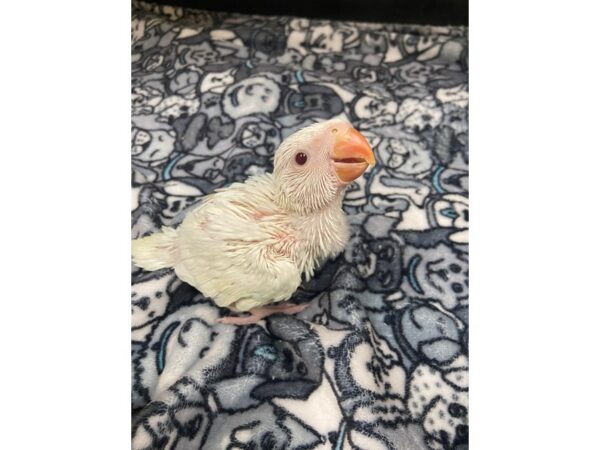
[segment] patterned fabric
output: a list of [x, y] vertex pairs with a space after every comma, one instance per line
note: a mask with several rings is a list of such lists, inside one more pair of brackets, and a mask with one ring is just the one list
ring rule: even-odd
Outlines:
[[256, 325], [238, 327], [214, 323], [222, 312], [208, 298], [175, 277], [171, 269], [148, 273], [132, 267], [132, 396], [134, 449], [467, 449], [468, 437], [468, 243], [467, 31], [463, 28], [351, 23], [281, 17], [259, 17], [204, 12], [133, 3], [132, 28], [132, 238], [136, 238], [180, 221], [188, 208], [214, 189], [272, 169], [272, 156], [282, 139], [308, 123], [343, 116], [364, 133], [374, 148], [379, 164], [349, 187], [344, 204], [353, 232], [344, 254], [323, 266], [312, 281], [304, 284], [293, 297], [295, 302], [310, 302], [310, 307], [296, 316], [275, 315]]

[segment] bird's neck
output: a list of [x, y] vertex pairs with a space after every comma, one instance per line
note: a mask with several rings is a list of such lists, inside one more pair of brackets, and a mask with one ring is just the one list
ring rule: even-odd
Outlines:
[[283, 190], [278, 185], [274, 183], [274, 200], [278, 207], [291, 214], [297, 214], [308, 217], [308, 216], [317, 218], [327, 216], [333, 211], [341, 211], [342, 209], [343, 198], [346, 190], [346, 186], [340, 186], [333, 200], [317, 208], [311, 208], [309, 202], [303, 203], [296, 201], [291, 201]]
[[327, 206], [314, 212], [300, 214], [296, 213], [295, 215], [301, 219], [301, 222], [306, 230], [318, 240], [318, 236], [327, 230], [336, 229], [337, 221], [345, 215], [342, 208], [343, 195], [341, 195]]
[[296, 254], [301, 260], [296, 261], [307, 279], [311, 278], [318, 265], [328, 258], [336, 255], [342, 250], [348, 238], [348, 233], [345, 214], [342, 208], [342, 194], [326, 207], [308, 214], [294, 214], [293, 225], [300, 248]]

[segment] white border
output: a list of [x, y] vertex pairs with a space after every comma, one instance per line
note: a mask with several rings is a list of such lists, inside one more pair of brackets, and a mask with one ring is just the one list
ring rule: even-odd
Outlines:
[[598, 15], [586, 8], [587, 2], [470, 2], [470, 278], [470, 448], [475, 450], [516, 449], [573, 449], [596, 448], [599, 411], [598, 333], [600, 318], [600, 250], [598, 235], [598, 119]]
[[130, 3], [116, 0], [97, 2], [10, 2], [2, 6], [3, 25], [0, 29], [3, 55], [1, 115], [2, 133], [2, 217], [1, 221], [2, 301], [0, 330], [2, 346], [2, 439], [4, 448], [130, 449], [130, 253], [130, 115]]

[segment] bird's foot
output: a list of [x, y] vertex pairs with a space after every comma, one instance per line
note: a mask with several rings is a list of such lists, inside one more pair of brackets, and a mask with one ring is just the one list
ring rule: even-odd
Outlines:
[[217, 322], [223, 324], [242, 325], [253, 324], [273, 314], [280, 313], [289, 315], [298, 313], [306, 309], [309, 305], [308, 303], [299, 305], [290, 303], [282, 303], [269, 306], [258, 307], [248, 311], [250, 314], [246, 316], [229, 316], [217, 319]]

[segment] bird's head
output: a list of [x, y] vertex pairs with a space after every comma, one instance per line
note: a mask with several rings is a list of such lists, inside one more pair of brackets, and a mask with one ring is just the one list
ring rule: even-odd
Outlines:
[[288, 210], [303, 213], [312, 213], [327, 207], [342, 196], [346, 186], [362, 175], [369, 166], [375, 163], [374, 153], [364, 136], [352, 127], [349, 123], [339, 120], [331, 120], [301, 129], [284, 140], [275, 153], [273, 173], [277, 189], [278, 202]]

